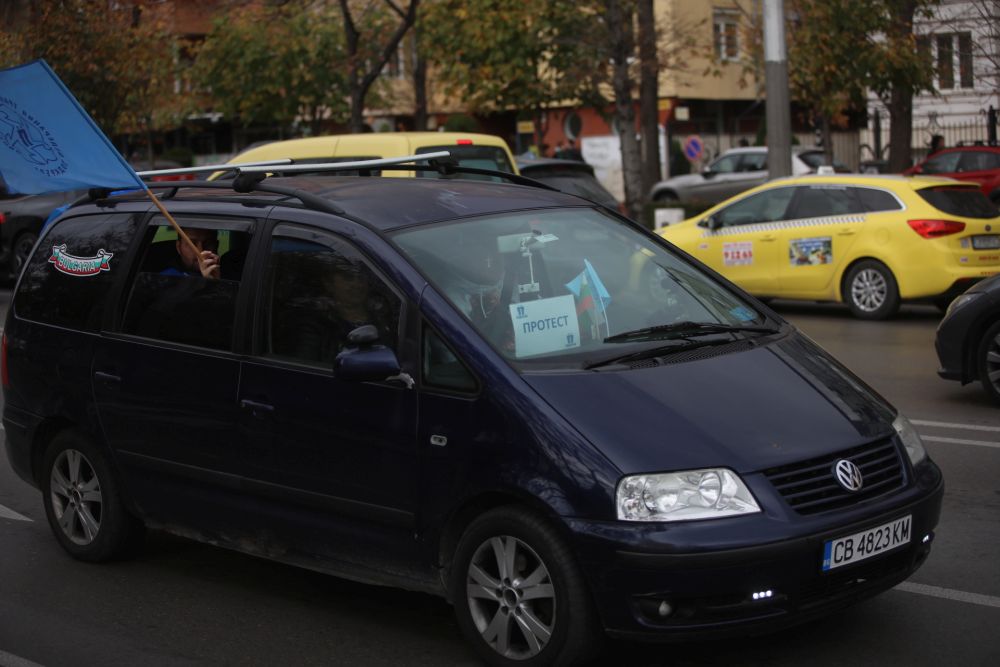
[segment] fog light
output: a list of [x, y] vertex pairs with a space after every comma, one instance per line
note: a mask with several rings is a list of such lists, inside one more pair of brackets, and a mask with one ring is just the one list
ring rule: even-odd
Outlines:
[[922, 538], [922, 543], [926, 544], [927, 543], [931, 541], [931, 536], [932, 535], [928, 534]]
[[773, 591], [769, 589], [764, 591], [754, 592], [752, 595], [753, 600], [764, 600], [769, 599], [773, 597]]
[[672, 606], [666, 601], [662, 601], [658, 607], [658, 614], [662, 617], [666, 617], [670, 615], [673, 611]]

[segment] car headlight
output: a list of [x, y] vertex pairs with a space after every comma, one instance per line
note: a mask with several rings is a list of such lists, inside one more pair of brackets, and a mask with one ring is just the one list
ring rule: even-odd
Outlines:
[[723, 468], [628, 476], [620, 481], [617, 491], [617, 515], [619, 520], [634, 521], [678, 521], [715, 518], [754, 513], [761, 511], [750, 491], [735, 472]]
[[893, 425], [913, 465], [915, 465], [926, 457], [926, 451], [919, 435], [909, 420], [901, 414], [894, 420]]
[[982, 292], [973, 292], [971, 293], [964, 293], [955, 298], [949, 305], [946, 311], [946, 316], [949, 315], [960, 308], [970, 303], [983, 294]]

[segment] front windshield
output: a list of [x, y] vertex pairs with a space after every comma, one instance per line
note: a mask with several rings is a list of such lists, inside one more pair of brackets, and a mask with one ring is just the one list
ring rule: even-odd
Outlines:
[[[750, 303], [627, 224], [593, 209], [572, 209], [520, 212], [427, 225], [398, 232], [393, 239], [456, 309], [465, 315], [488, 341], [508, 359], [535, 368], [586, 367], [603, 358], [659, 346], [685, 338], [684, 323], [713, 324], [738, 327], [762, 323], [765, 318]], [[676, 333], [668, 325], [680, 325]]]

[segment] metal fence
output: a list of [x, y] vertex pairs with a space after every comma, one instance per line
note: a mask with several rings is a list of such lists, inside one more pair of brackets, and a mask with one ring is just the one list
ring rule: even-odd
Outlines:
[[[911, 143], [914, 161], [918, 162], [924, 159], [929, 152], [932, 136], [939, 135], [943, 137], [945, 147], [980, 144], [987, 145], [990, 135], [989, 122], [996, 117], [985, 113], [980, 117], [970, 122], [942, 124], [935, 119], [914, 119]], [[874, 160], [887, 160], [889, 155], [889, 131], [888, 123], [884, 123], [880, 129], [881, 141], [877, 143], [874, 129], [870, 127], [860, 130], [860, 158], [862, 162]], [[876, 155], [876, 145], [881, 145], [881, 155]], [[992, 136], [996, 136], [995, 129]]]

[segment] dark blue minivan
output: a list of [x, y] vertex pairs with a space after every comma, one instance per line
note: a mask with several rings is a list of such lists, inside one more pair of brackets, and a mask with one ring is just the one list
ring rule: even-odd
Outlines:
[[940, 512], [944, 481], [909, 422], [873, 390], [775, 313], [681, 251], [603, 207], [505, 175], [514, 183], [451, 179], [317, 176], [178, 185], [160, 190], [162, 203], [217, 268], [186, 262], [184, 244], [163, 214], [142, 196], [95, 194], [49, 226], [19, 280], [3, 334], [4, 423], [9, 461], [22, 478], [40, 489], [54, 535], [73, 557], [100, 562], [130, 553], [148, 527], [357, 580], [440, 594], [453, 603], [460, 628], [486, 662], [496, 665], [573, 665], [585, 660], [604, 633], [644, 641], [776, 629], [833, 611], [901, 583], [926, 560]]

